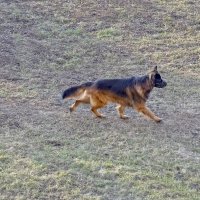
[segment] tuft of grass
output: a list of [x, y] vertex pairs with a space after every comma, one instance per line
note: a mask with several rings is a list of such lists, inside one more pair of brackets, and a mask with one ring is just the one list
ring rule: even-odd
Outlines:
[[112, 28], [108, 28], [98, 31], [97, 34], [97, 38], [101, 39], [106, 38], [113, 38], [120, 35], [120, 31], [115, 28], [111, 27]]
[[81, 29], [77, 28], [78, 29], [70, 29], [68, 28], [64, 31], [62, 31], [64, 35], [69, 36], [79, 36], [83, 34], [81, 33], [83, 33]]

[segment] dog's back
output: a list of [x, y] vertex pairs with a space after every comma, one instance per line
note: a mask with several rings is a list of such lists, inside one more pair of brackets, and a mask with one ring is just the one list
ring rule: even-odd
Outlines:
[[146, 76], [143, 76], [139, 77], [134, 77], [122, 79], [105, 79], [99, 80], [95, 82], [94, 83], [91, 88], [93, 88], [100, 91], [108, 91], [118, 96], [123, 97], [127, 97], [127, 91], [126, 93], [127, 88], [137, 86], [135, 85], [140, 85], [144, 84], [147, 80], [148, 77]]
[[100, 91], [108, 91], [114, 93], [114, 94], [119, 96], [124, 97], [126, 96], [126, 91], [125, 93], [126, 88], [130, 86], [132, 83], [132, 79], [134, 78], [130, 78], [126, 79], [104, 79], [96, 81], [92, 86], [92, 88], [93, 88]]

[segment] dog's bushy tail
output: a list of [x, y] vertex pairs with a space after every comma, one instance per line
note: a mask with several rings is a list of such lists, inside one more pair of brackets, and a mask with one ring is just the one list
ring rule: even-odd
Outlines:
[[63, 92], [62, 97], [63, 99], [68, 98], [75, 98], [75, 97], [80, 95], [84, 92], [86, 88], [90, 87], [93, 83], [94, 82], [87, 82], [85, 83], [84, 83], [80, 85], [71, 87], [67, 89]]

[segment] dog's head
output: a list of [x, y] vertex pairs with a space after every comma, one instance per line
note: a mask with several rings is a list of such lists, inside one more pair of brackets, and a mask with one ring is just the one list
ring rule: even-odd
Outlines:
[[154, 87], [160, 88], [164, 88], [167, 84], [167, 82], [163, 80], [157, 69], [157, 66], [155, 66], [149, 73], [149, 77]]

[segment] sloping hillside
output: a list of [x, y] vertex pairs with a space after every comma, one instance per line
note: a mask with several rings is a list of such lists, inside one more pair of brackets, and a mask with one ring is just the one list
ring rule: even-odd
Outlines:
[[[200, 193], [200, 80], [200, 5], [198, 0], [139, 0], [104, 0], [100, 1], [84, 0], [41, 0], [0, 0], [0, 199], [65, 199], [140, 200], [144, 199], [151, 200], [200, 200]], [[126, 114], [131, 117], [127, 120], [120, 120], [116, 113], [115, 105], [110, 105], [101, 111], [106, 114], [107, 119], [96, 119], [90, 111], [89, 105], [81, 106], [71, 115], [68, 108], [73, 101], [68, 101], [62, 105], [60, 101], [60, 95], [63, 90], [73, 85], [102, 78], [108, 78], [127, 77], [145, 74], [148, 69], [154, 65], [158, 65], [159, 71], [168, 84], [165, 89], [156, 89], [151, 93], [148, 105], [157, 115], [163, 118], [163, 123], [157, 124], [144, 118], [131, 109], [127, 109]]]

